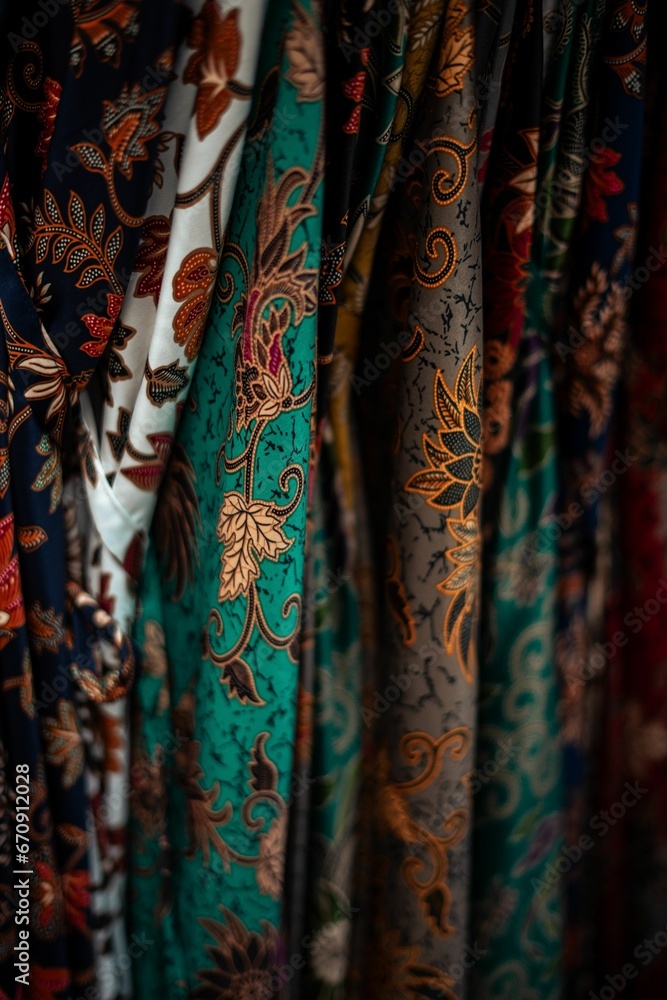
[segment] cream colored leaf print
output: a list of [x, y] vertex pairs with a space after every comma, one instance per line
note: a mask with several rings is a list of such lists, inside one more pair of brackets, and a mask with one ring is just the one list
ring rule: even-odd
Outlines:
[[297, 88], [298, 93], [297, 102], [315, 102], [321, 100], [324, 94], [324, 72], [323, 51], [320, 44], [319, 35], [311, 18], [298, 3], [295, 7], [296, 15], [294, 26], [287, 36], [285, 46], [290, 63], [290, 68], [286, 75], [286, 79]]
[[287, 834], [287, 813], [282, 813], [271, 825], [267, 833], [261, 836], [259, 848], [259, 858], [256, 870], [257, 883], [260, 893], [267, 895], [276, 900], [280, 899], [283, 885], [285, 858], [285, 849]]
[[161, 678], [165, 676], [167, 667], [164, 632], [159, 622], [152, 620], [147, 620], [144, 631], [143, 660], [143, 670], [149, 676], [155, 678]]
[[464, 79], [474, 64], [475, 53], [474, 30], [472, 24], [462, 29], [461, 24], [466, 12], [466, 6], [461, 0], [457, 0], [449, 7], [446, 19], [438, 73], [433, 85], [437, 96], [442, 98], [463, 89]]
[[219, 601], [232, 600], [242, 593], [247, 595], [251, 582], [260, 576], [259, 561], [266, 558], [276, 561], [280, 555], [291, 547], [293, 541], [286, 538], [283, 531], [283, 519], [271, 503], [261, 500], [246, 501], [243, 495], [237, 492], [230, 492], [220, 510], [217, 531], [218, 538], [225, 546], [221, 558], [222, 566], [220, 574]]
[[167, 659], [164, 632], [159, 622], [150, 619], [145, 622], [143, 653], [143, 670], [147, 676], [158, 679], [162, 682], [157, 700], [156, 709], [157, 714], [161, 715], [169, 708], [170, 698], [167, 671]]

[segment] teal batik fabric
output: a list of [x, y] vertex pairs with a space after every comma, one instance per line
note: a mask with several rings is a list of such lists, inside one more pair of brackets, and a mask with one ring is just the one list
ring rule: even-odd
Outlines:
[[352, 898], [358, 835], [362, 724], [362, 668], [361, 623], [354, 576], [349, 566], [339, 566], [328, 530], [334, 508], [331, 448], [327, 448], [321, 458], [313, 499], [310, 559], [312, 583], [308, 597], [312, 628], [308, 640], [312, 647], [313, 674], [312, 749], [308, 784], [310, 791], [309, 835], [307, 861], [307, 932], [304, 950], [306, 965], [301, 992], [292, 995], [311, 997], [315, 1000], [344, 1000], [350, 969], [354, 914], [359, 910]]
[[494, 537], [485, 555], [484, 656], [481, 681], [477, 768], [484, 777], [476, 797], [474, 937], [484, 954], [473, 972], [473, 997], [486, 1000], [509, 996], [535, 1000], [554, 1000], [561, 995], [565, 885], [558, 868], [564, 844], [564, 781], [559, 712], [559, 690], [556, 662], [558, 521], [559, 484], [551, 346], [554, 327], [562, 311], [567, 258], [581, 195], [581, 164], [588, 117], [588, 76], [600, 26], [601, 4], [593, 0], [542, 20], [542, 4], [526, 3], [526, 25], [534, 23], [535, 43], [542, 47], [542, 24], [556, 35], [549, 47], [550, 65], [546, 68], [539, 141], [535, 140], [532, 172], [524, 174], [522, 213], [533, 231], [532, 248], [519, 283], [527, 305], [520, 327], [506, 470], [496, 509], [485, 512]]
[[321, 32], [315, 5], [277, 0], [269, 4], [247, 141], [212, 308], [190, 394], [161, 493], [142, 586], [138, 638], [145, 662], [136, 697], [132, 811], [131, 931], [155, 942], [134, 964], [136, 996], [263, 999], [277, 994], [288, 979], [280, 949], [284, 857], [293, 764], [309, 459], [315, 379], [316, 318], [321, 230], [322, 173], [321, 132], [323, 90]]

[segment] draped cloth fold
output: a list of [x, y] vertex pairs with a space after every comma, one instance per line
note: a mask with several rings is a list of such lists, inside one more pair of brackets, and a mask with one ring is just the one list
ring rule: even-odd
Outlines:
[[157, 942], [135, 962], [135, 987], [143, 996], [234, 998], [249, 979], [256, 997], [271, 997], [287, 983], [280, 975], [284, 856], [294, 748], [300, 624], [305, 570], [305, 536], [316, 362], [316, 326], [322, 219], [322, 117], [324, 85], [320, 27], [316, 5], [270, 0], [263, 34], [245, 151], [222, 252], [212, 308], [159, 502], [142, 583], [138, 637], [146, 663], [138, 687], [133, 774], [130, 912], [132, 930]]
[[[105, 609], [84, 591], [77, 523], [82, 498], [70, 465], [83, 429], [79, 395], [91, 382], [114, 324], [105, 309], [120, 309], [150, 189], [173, 57], [188, 28], [181, 4], [136, 2], [60, 6], [48, 17], [37, 2], [2, 10], [2, 152], [0, 156], [0, 320], [3, 328], [0, 343], [0, 752], [4, 782], [12, 792], [17, 773], [25, 775], [29, 804], [11, 799], [10, 820], [26, 837], [30, 911], [30, 959], [24, 980], [16, 981], [15, 952], [20, 924], [13, 921], [22, 902], [11, 872], [13, 857], [2, 850], [0, 992], [60, 1000], [88, 989], [107, 995], [95, 954], [99, 944], [97, 915], [90, 899], [97, 880], [97, 856], [105, 831], [94, 823], [100, 813], [83, 769], [98, 704], [122, 697], [134, 678], [135, 658], [132, 646]], [[122, 971], [113, 984], [113, 995], [128, 994], [127, 972]]]

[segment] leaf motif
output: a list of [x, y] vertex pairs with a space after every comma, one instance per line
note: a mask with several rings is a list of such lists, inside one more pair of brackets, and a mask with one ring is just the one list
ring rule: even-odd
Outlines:
[[81, 160], [85, 167], [91, 171], [96, 172], [104, 173], [106, 165], [105, 159], [98, 147], [85, 143], [76, 143], [71, 147]]
[[101, 204], [96, 211], [91, 221], [91, 231], [97, 244], [100, 244], [104, 230], [105, 222], [105, 213], [104, 208]]
[[439, 449], [424, 435], [423, 442], [423, 447], [425, 455], [432, 464], [437, 467], [444, 466], [450, 457], [449, 454]]
[[127, 477], [135, 486], [142, 490], [149, 492], [153, 492], [157, 487], [161, 480], [164, 467], [160, 464], [154, 465], [147, 465], [121, 469], [123, 475]]
[[441, 98], [463, 89], [464, 77], [474, 65], [475, 56], [474, 45], [474, 29], [471, 24], [462, 29], [460, 26], [466, 12], [466, 6], [460, 0], [456, 0], [448, 6], [442, 42], [438, 74], [433, 85], [436, 95]]
[[[57, 204], [52, 194], [48, 191], [45, 192], [45, 208], [50, 222], [54, 223], [58, 223], [62, 221]], [[43, 223], [43, 219], [41, 217], [41, 213], [37, 214], [36, 211], [36, 220], [38, 225]]]
[[53, 258], [54, 262], [59, 262], [67, 249], [71, 246], [72, 240], [70, 236], [62, 236], [57, 239], [53, 248]]
[[410, 29], [408, 41], [410, 52], [425, 46], [433, 30], [439, 23], [442, 12], [442, 7], [438, 2], [428, 2], [419, 4], [412, 11], [410, 22]]
[[435, 90], [438, 97], [444, 97], [454, 92], [462, 90], [465, 76], [474, 64], [474, 37], [472, 27], [468, 27], [464, 32], [454, 34], [450, 39], [449, 43], [443, 50], [443, 64], [437, 79]]
[[176, 359], [168, 365], [159, 367], [153, 370], [147, 360], [145, 371], [147, 381], [146, 386], [146, 392], [148, 397], [156, 406], [160, 407], [166, 402], [177, 398], [181, 391], [187, 386], [189, 379], [186, 367], [181, 366]]
[[446, 473], [435, 469], [428, 469], [430, 470], [421, 471], [412, 475], [406, 484], [406, 489], [427, 492], [439, 491], [449, 480], [449, 478]]
[[476, 398], [473, 379], [475, 354], [472, 350], [465, 361], [457, 378], [456, 387], [458, 401], [463, 402], [473, 409], [476, 409]]
[[68, 252], [66, 256], [65, 271], [69, 273], [75, 271], [86, 259], [90, 258], [91, 254], [87, 247], [76, 243]]
[[256, 736], [251, 752], [251, 761], [248, 766], [251, 774], [250, 785], [254, 791], [277, 791], [278, 777], [277, 768], [265, 753], [265, 745], [269, 735], [266, 731]]
[[264, 700], [259, 696], [252, 671], [246, 662], [237, 657], [225, 664], [219, 681], [228, 685], [230, 698], [236, 696], [241, 704], [245, 705], [249, 702], [259, 706], [266, 704]]
[[69, 205], [69, 216], [73, 227], [81, 232], [85, 232], [86, 228], [86, 215], [84, 206], [82, 200], [73, 190], [70, 194]]
[[76, 284], [76, 287], [87, 287], [97, 281], [104, 277], [104, 273], [102, 269], [94, 264], [85, 269]]
[[119, 225], [111, 234], [106, 242], [105, 251], [105, 257], [109, 263], [113, 263], [123, 243], [122, 229]]
[[38, 263], [42, 262], [47, 255], [49, 243], [49, 238], [45, 236], [41, 236], [37, 241], [36, 254], [36, 259]]
[[448, 520], [448, 528], [455, 539], [463, 545], [467, 546], [472, 544], [476, 545], [478, 541], [479, 531], [477, 520], [475, 517], [471, 517], [464, 521], [452, 519]]
[[48, 538], [46, 531], [39, 526], [26, 526], [18, 528], [18, 541], [21, 548], [27, 552], [33, 551], [46, 541]]
[[448, 391], [441, 372], [438, 372], [436, 383], [435, 401], [437, 414], [445, 427], [450, 430], [456, 429], [461, 426], [461, 416], [457, 404]]
[[235, 599], [240, 593], [247, 594], [252, 581], [260, 576], [258, 561], [266, 557], [276, 562], [281, 553], [289, 549], [294, 541], [286, 538], [282, 529], [282, 519], [271, 504], [265, 501], [257, 500], [248, 503], [240, 492], [230, 492], [219, 512], [217, 531], [218, 539], [225, 544], [221, 558], [220, 585], [218, 595], [220, 601]]

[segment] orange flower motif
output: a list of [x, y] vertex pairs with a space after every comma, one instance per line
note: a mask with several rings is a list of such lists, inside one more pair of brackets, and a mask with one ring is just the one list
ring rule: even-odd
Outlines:
[[621, 159], [621, 154], [605, 147], [601, 152], [596, 154], [591, 157], [586, 177], [586, 194], [588, 201], [587, 218], [600, 222], [607, 222], [609, 218], [607, 204], [609, 197], [623, 192], [623, 184], [620, 178], [614, 171]]
[[406, 491], [423, 494], [431, 507], [444, 511], [460, 507], [463, 518], [467, 519], [475, 510], [480, 493], [481, 479], [481, 429], [479, 392], [475, 382], [476, 348], [472, 348], [459, 371], [453, 393], [449, 390], [442, 372], [437, 372], [434, 387], [434, 406], [441, 425], [436, 444], [424, 433], [423, 438], [423, 449], [429, 464], [427, 469], [413, 474], [405, 485]]
[[[148, 160], [147, 143], [158, 134], [160, 128], [156, 118], [166, 97], [166, 87], [161, 87], [149, 92], [143, 91], [138, 83], [130, 87], [124, 86], [117, 100], [113, 102], [104, 102], [104, 112], [102, 122], [102, 128], [111, 152], [111, 161], [129, 181], [132, 177], [134, 162]], [[84, 143], [74, 145], [73, 149], [80, 154], [85, 164], [90, 169], [104, 173], [104, 168], [99, 160], [100, 152], [98, 147]], [[98, 158], [94, 157], [97, 150]]]
[[188, 45], [195, 49], [186, 67], [183, 78], [184, 82], [193, 84], [198, 88], [195, 104], [197, 129], [200, 140], [205, 138], [216, 126], [232, 100], [233, 92], [229, 84], [238, 68], [240, 47], [240, 39], [237, 22], [239, 10], [235, 9], [223, 17], [215, 0], [206, 0], [199, 16], [194, 21]]
[[14, 514], [9, 514], [0, 521], [0, 651], [4, 648], [15, 635], [15, 630], [25, 624], [25, 611], [22, 593], [18, 555], [14, 550]]
[[185, 348], [185, 355], [188, 361], [192, 361], [198, 353], [203, 334], [213, 287], [217, 271], [217, 257], [214, 250], [206, 248], [200, 248], [189, 253], [182, 262], [181, 266], [173, 279], [173, 294], [176, 301], [183, 303], [174, 317], [174, 338], [177, 343]]
[[92, 336], [97, 339], [84, 343], [80, 348], [92, 357], [98, 357], [103, 354], [120, 312], [123, 301], [123, 296], [107, 292], [107, 316], [99, 317], [93, 314], [87, 314], [83, 316], [83, 321]]
[[7, 250], [12, 260], [16, 259], [16, 227], [14, 209], [10, 190], [9, 177], [6, 175], [0, 191], [0, 246], [4, 246]]
[[156, 307], [158, 303], [166, 259], [170, 232], [170, 220], [164, 216], [158, 215], [147, 218], [144, 223], [141, 234], [141, 244], [136, 256], [135, 270], [143, 272], [137, 283], [135, 297], [152, 297]]

